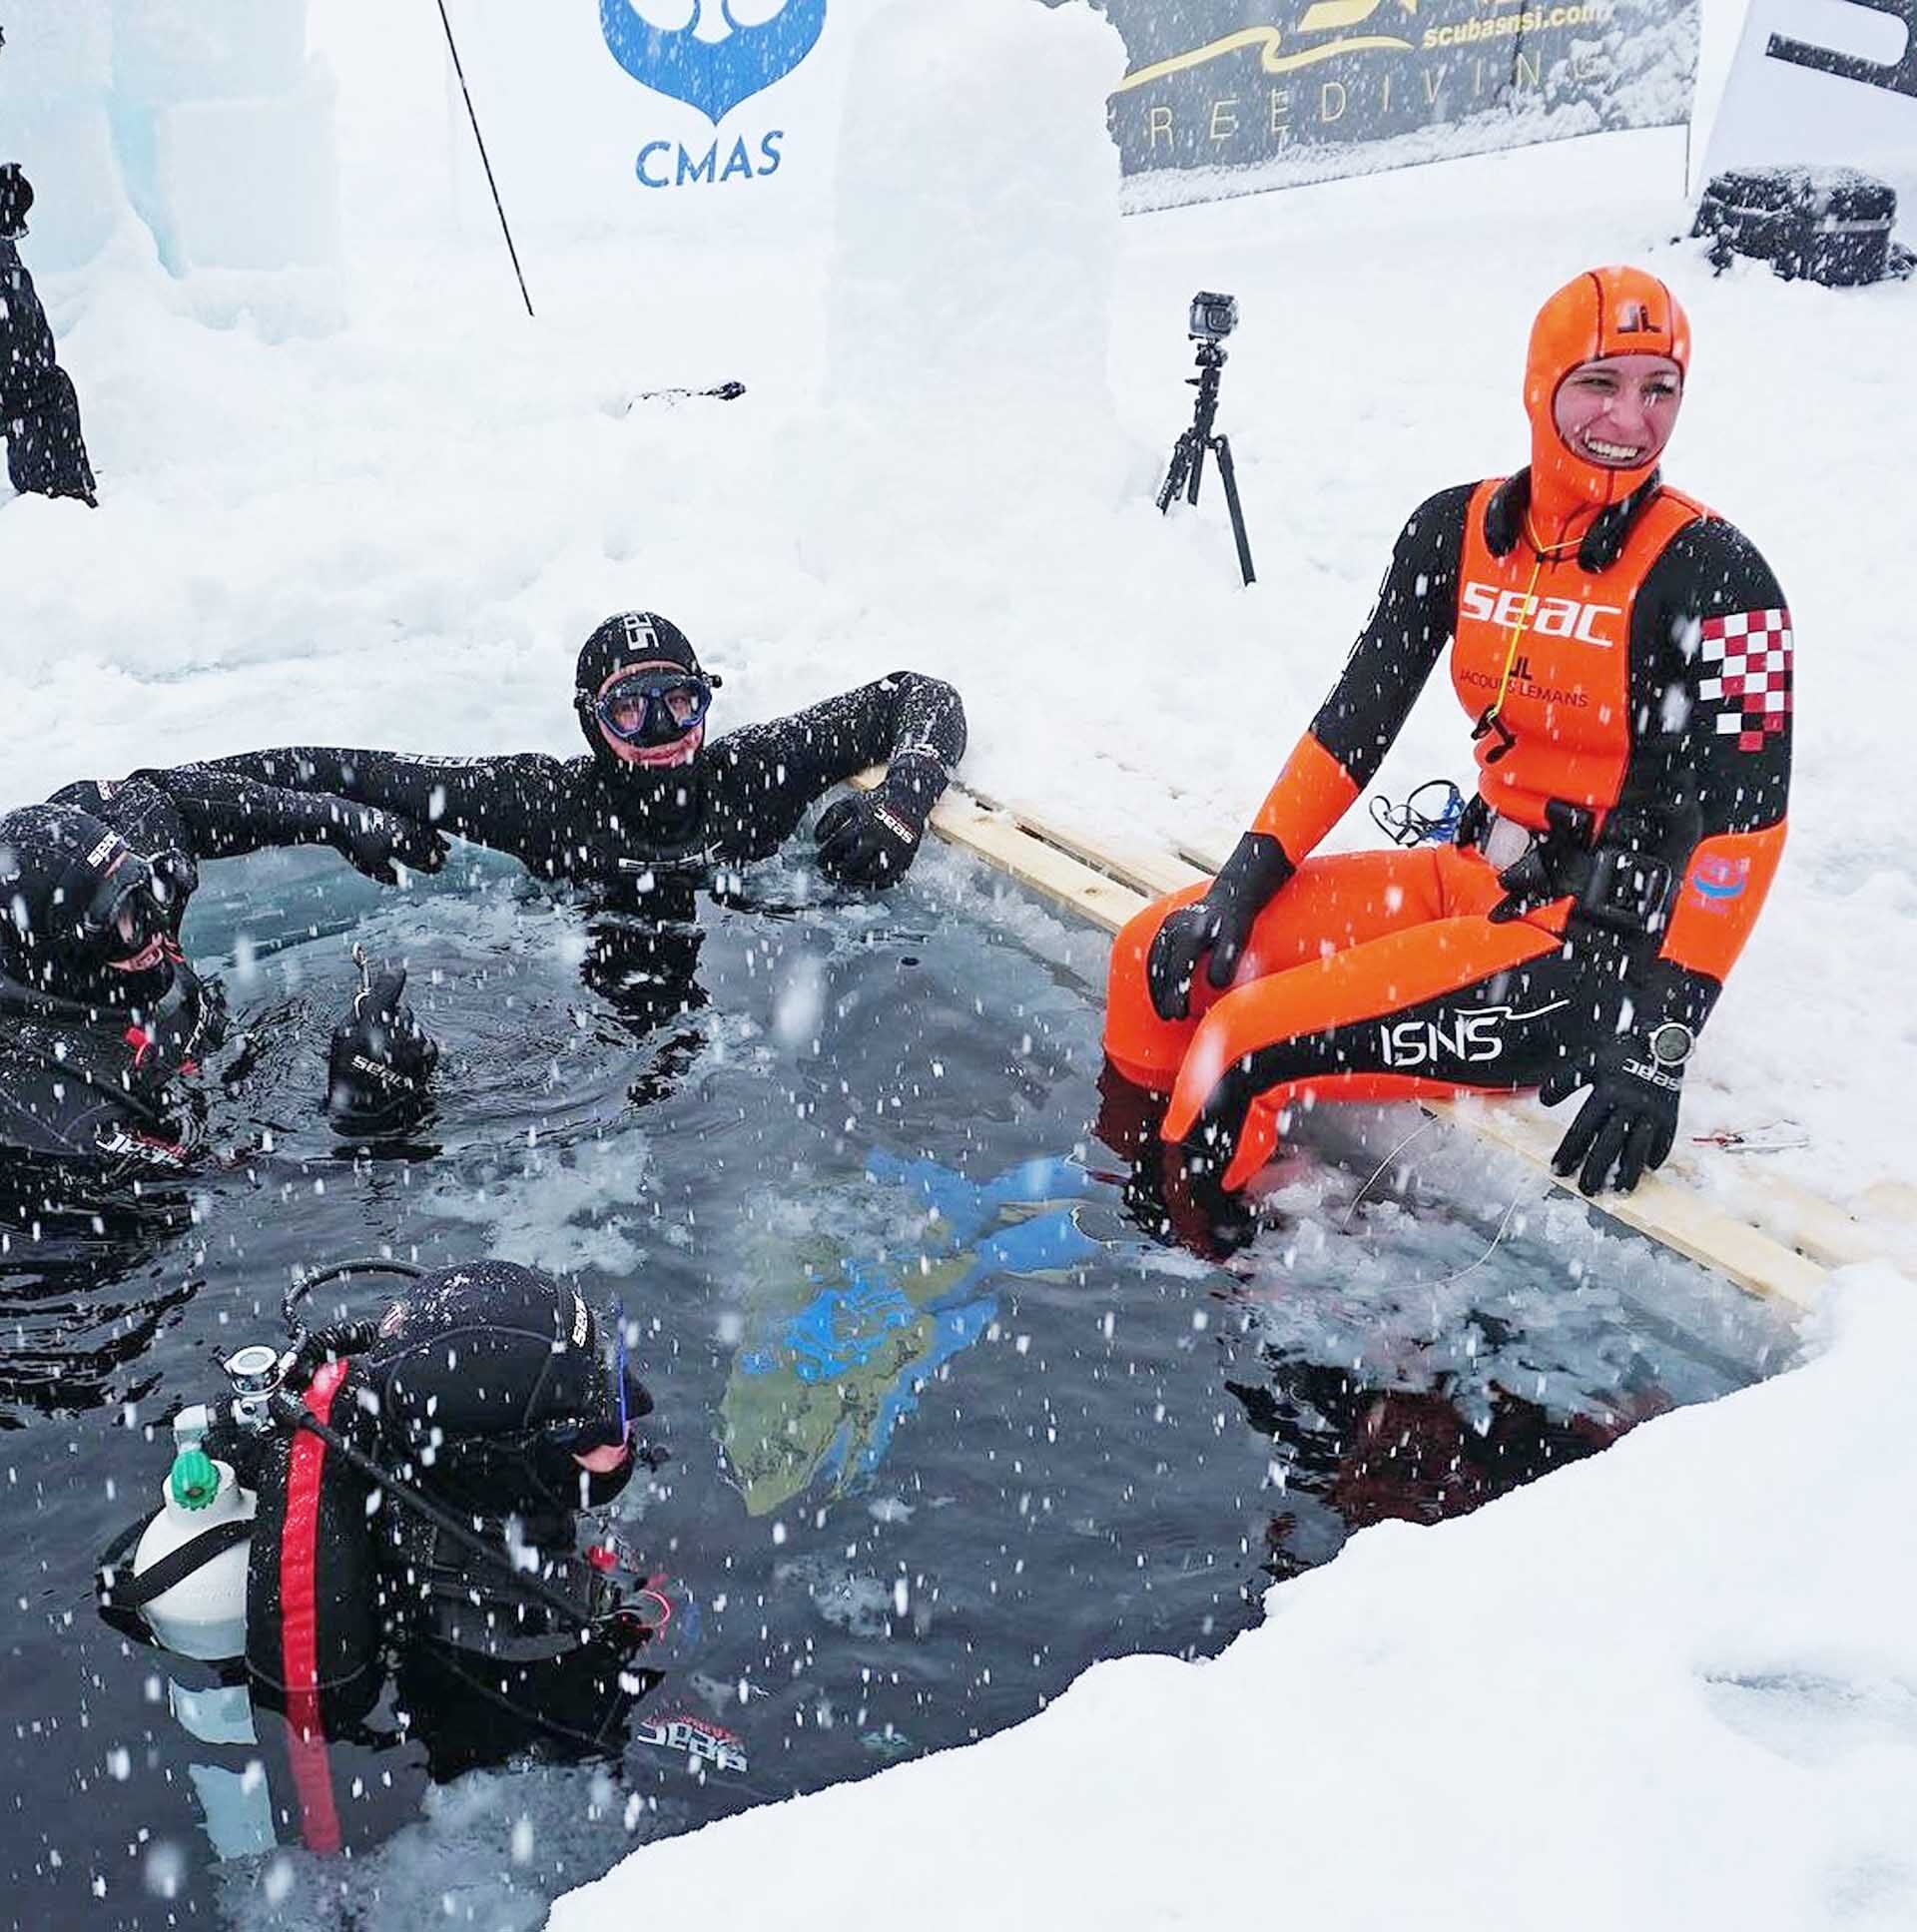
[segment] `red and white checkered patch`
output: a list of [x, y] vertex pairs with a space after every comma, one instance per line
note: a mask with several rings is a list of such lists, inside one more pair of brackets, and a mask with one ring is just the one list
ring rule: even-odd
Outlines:
[[1792, 631], [1787, 610], [1769, 608], [1703, 620], [1700, 636], [1704, 675], [1699, 688], [1701, 699], [1718, 706], [1714, 727], [1717, 736], [1734, 736], [1740, 751], [1759, 751], [1769, 738], [1782, 732], [1792, 708]]

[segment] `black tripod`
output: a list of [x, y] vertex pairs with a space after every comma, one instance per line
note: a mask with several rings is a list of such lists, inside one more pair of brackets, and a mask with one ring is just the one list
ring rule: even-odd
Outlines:
[[1186, 380], [1198, 390], [1193, 423], [1181, 433], [1174, 447], [1168, 473], [1157, 499], [1162, 514], [1181, 493], [1192, 506], [1198, 502], [1206, 450], [1214, 452], [1227, 501], [1243, 582], [1249, 587], [1256, 579], [1227, 436], [1214, 430], [1225, 349], [1216, 340], [1200, 339], [1196, 357], [1200, 373]]

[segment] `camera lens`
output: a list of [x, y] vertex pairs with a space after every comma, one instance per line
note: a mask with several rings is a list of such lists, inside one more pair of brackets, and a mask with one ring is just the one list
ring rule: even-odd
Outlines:
[[1189, 331], [1192, 336], [1213, 341], [1220, 339], [1232, 332], [1238, 320], [1237, 300], [1230, 296], [1212, 292], [1200, 292], [1192, 301], [1189, 322]]

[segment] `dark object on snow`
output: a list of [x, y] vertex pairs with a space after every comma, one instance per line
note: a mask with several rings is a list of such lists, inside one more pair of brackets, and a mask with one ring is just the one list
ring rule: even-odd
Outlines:
[[26, 232], [26, 220], [35, 200], [34, 191], [18, 162], [0, 165], [0, 237], [12, 239]]
[[1197, 505], [1207, 450], [1215, 456], [1224, 488], [1243, 582], [1247, 587], [1256, 580], [1228, 438], [1215, 427], [1222, 370], [1228, 355], [1220, 339], [1234, 327], [1238, 319], [1236, 300], [1228, 295], [1200, 292], [1192, 301], [1188, 321], [1189, 337], [1197, 343], [1196, 358], [1199, 373], [1186, 381], [1197, 389], [1193, 423], [1179, 435], [1156, 503], [1161, 513], [1167, 513], [1173, 500], [1182, 494], [1191, 505]]
[[33, 191], [17, 163], [0, 168], [0, 421], [7, 443], [9, 477], [18, 492], [74, 497], [96, 506], [95, 484], [82, 433], [77, 396], [69, 376], [57, 365], [54, 339], [31, 277], [19, 257], [17, 242], [34, 199]]
[[389, 967], [374, 975], [360, 955], [361, 981], [346, 1019], [334, 1030], [329, 1048], [326, 1108], [338, 1132], [349, 1139], [384, 1139], [417, 1127], [429, 1104], [429, 1082], [438, 1058], [438, 1048], [404, 1000], [405, 967]]
[[628, 414], [640, 403], [659, 402], [670, 404], [692, 399], [713, 399], [728, 401], [741, 398], [747, 393], [746, 386], [742, 381], [731, 379], [715, 386], [701, 388], [687, 387], [673, 387], [637, 392], [628, 398], [625, 409]]
[[1692, 235], [1709, 239], [1712, 265], [1721, 272], [1735, 255], [1766, 262], [1784, 279], [1809, 279], [1829, 288], [1859, 286], [1910, 274], [1917, 259], [1890, 239], [1898, 204], [1892, 187], [1854, 170], [1777, 166], [1731, 170], [1712, 177], [1700, 202]]

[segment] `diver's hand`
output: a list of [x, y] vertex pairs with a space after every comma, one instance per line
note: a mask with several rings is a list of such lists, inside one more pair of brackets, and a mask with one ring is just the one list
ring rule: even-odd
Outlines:
[[1162, 1019], [1179, 1020], [1188, 1016], [1190, 992], [1199, 960], [1208, 954], [1207, 980], [1216, 991], [1229, 987], [1258, 915], [1294, 873], [1279, 841], [1265, 834], [1246, 833], [1202, 899], [1169, 914], [1154, 937], [1147, 960], [1147, 978], [1152, 1004]]
[[402, 1131], [417, 1123], [429, 1099], [429, 1083], [440, 1053], [404, 998], [406, 968], [389, 966], [368, 975], [329, 1042], [326, 1109], [341, 1132]]
[[334, 810], [330, 841], [359, 872], [381, 884], [398, 885], [397, 864], [424, 873], [437, 873], [445, 863], [447, 848], [443, 835], [411, 818], [342, 800]]
[[894, 797], [884, 785], [874, 792], [839, 799], [820, 816], [815, 832], [820, 866], [828, 875], [848, 885], [883, 888], [897, 883], [911, 867], [924, 836], [924, 819], [913, 806]]
[[1688, 1053], [1687, 1029], [1659, 1027], [1649, 1032], [1637, 1031], [1614, 1035], [1566, 1062], [1540, 1083], [1540, 1099], [1553, 1107], [1583, 1087], [1591, 1090], [1552, 1159], [1554, 1171], [1565, 1178], [1582, 1167], [1578, 1185], [1589, 1197], [1610, 1185], [1620, 1192], [1630, 1192], [1646, 1170], [1661, 1166], [1674, 1143], [1683, 1070], [1682, 1056], [1673, 1061], [1653, 1051], [1670, 1031], [1683, 1035], [1683, 1052]]

